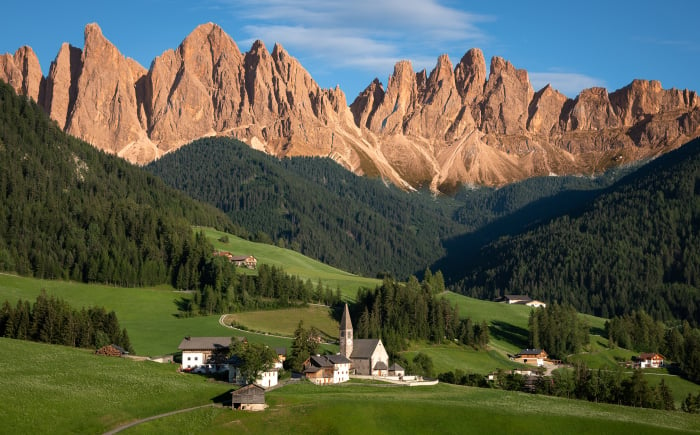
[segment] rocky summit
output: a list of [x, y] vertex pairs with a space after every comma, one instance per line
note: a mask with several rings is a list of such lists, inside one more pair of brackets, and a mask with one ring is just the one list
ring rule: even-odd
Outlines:
[[124, 55], [105, 37], [97, 24], [86, 25], [83, 49], [63, 43], [45, 78], [36, 55], [30, 47], [22, 47], [13, 54], [0, 55], [0, 77], [18, 92], [35, 100], [66, 132], [138, 164], [145, 164], [195, 139], [207, 136], [233, 136], [260, 150], [276, 156], [328, 156], [357, 174], [383, 177], [406, 189], [429, 187], [435, 191], [449, 190], [460, 184], [502, 185], [537, 175], [595, 174], [611, 167], [655, 157], [700, 136], [700, 101], [695, 91], [662, 88], [658, 81], [637, 80], [611, 94], [604, 88], [587, 88], [572, 100], [549, 86], [534, 91], [526, 71], [497, 56], [491, 60], [488, 72], [482, 51], [471, 48], [454, 67], [447, 55], [440, 56], [432, 72], [414, 71], [409, 61], [398, 62], [386, 85], [375, 79], [349, 106], [341, 89], [321, 89], [301, 64], [277, 43], [271, 53], [260, 40], [243, 54], [233, 40], [217, 25], [210, 23], [197, 27], [175, 50], [168, 50], [154, 60], [148, 70]]

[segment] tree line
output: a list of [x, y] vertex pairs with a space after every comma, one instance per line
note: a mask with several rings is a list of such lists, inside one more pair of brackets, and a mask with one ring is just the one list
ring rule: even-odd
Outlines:
[[28, 301], [19, 299], [14, 307], [6, 300], [0, 309], [0, 336], [8, 338], [41, 342], [75, 347], [96, 349], [109, 344], [115, 344], [132, 353], [134, 352], [126, 329], [121, 329], [115, 311], [108, 312], [102, 307], [95, 307], [76, 309], [72, 308], [68, 303], [61, 299], [42, 291], [32, 305]]
[[[209, 255], [200, 267], [194, 267], [188, 272], [181, 272], [187, 275], [187, 279], [177, 283], [177, 288], [196, 289], [192, 298], [182, 297], [178, 303], [180, 314], [185, 317], [202, 314], [206, 315], [263, 309], [274, 309], [302, 305], [312, 302], [321, 303], [331, 306], [341, 303], [341, 293], [339, 288], [332, 289], [324, 285], [319, 281], [315, 286], [310, 279], [304, 280], [296, 276], [287, 274], [282, 268], [273, 265], [259, 264], [255, 275], [242, 274], [236, 273], [236, 267], [223, 257], [212, 256], [209, 250]], [[199, 232], [195, 238], [206, 241], [205, 236]], [[207, 243], [203, 249], [211, 249], [211, 245]], [[205, 258], [203, 254], [194, 258]]]
[[408, 340], [427, 340], [434, 343], [441, 343], [445, 341], [459, 341], [465, 344], [479, 348], [485, 348], [489, 340], [488, 326], [484, 323], [475, 324], [469, 319], [460, 319], [458, 308], [452, 305], [444, 298], [438, 295], [445, 288], [441, 273], [433, 275], [426, 271], [426, 278], [421, 282], [412, 275], [405, 284], [388, 278], [374, 289], [362, 288], [358, 290], [356, 301], [350, 308], [353, 321], [355, 335], [359, 338], [382, 338], [387, 350], [395, 354], [407, 348]]
[[[613, 370], [591, 370], [582, 362], [574, 362], [572, 369], [561, 369], [554, 371], [551, 376], [527, 376], [498, 369], [494, 374], [494, 382], [485, 381], [485, 376], [456, 370], [449, 372], [441, 373], [438, 377], [442, 382], [486, 388], [495, 388], [513, 391], [522, 391], [572, 399], [585, 400], [598, 403], [607, 403], [627, 406], [669, 410], [676, 410], [672, 390], [663, 379], [657, 386], [650, 386], [641, 369], [634, 370], [628, 377], [620, 367]], [[687, 412], [695, 412], [695, 398], [691, 396], [686, 401], [690, 410], [686, 410], [685, 403], [681, 408]]]
[[531, 348], [541, 348], [546, 350], [551, 357], [564, 360], [568, 355], [579, 352], [583, 346], [589, 344], [590, 337], [589, 332], [589, 326], [586, 321], [581, 318], [576, 310], [569, 305], [562, 305], [555, 303], [548, 305], [544, 308], [533, 309], [530, 313], [528, 322], [529, 334], [529, 344]]

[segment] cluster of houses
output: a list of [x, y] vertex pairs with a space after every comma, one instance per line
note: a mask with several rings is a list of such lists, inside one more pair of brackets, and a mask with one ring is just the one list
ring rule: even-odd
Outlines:
[[[380, 339], [355, 339], [347, 303], [340, 324], [340, 353], [333, 355], [312, 355], [303, 364], [303, 376], [313, 383], [320, 385], [336, 384], [348, 381], [351, 375], [381, 377], [399, 381], [405, 378], [405, 370], [396, 363], [389, 365], [389, 356]], [[228, 357], [232, 337], [188, 337], [183, 339], [178, 347], [182, 355], [181, 369], [188, 372], [205, 373], [229, 372], [229, 382], [244, 385], [245, 381], [239, 369], [242, 362], [237, 356]], [[259, 374], [255, 382], [260, 388], [270, 388], [279, 384], [278, 372], [283, 366], [286, 356], [286, 348], [276, 348], [277, 360], [272, 368]], [[241, 341], [246, 338], [236, 337]]]
[[227, 251], [216, 251], [212, 254], [215, 256], [223, 257], [238, 267], [245, 267], [249, 269], [257, 269], [257, 259], [252, 255], [235, 255]]

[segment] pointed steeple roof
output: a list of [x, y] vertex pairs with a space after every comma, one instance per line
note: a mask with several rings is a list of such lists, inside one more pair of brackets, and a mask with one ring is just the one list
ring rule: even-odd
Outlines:
[[345, 330], [354, 328], [352, 326], [351, 319], [349, 313], [348, 304], [346, 303], [344, 308], [344, 312], [340, 323], [340, 330]]

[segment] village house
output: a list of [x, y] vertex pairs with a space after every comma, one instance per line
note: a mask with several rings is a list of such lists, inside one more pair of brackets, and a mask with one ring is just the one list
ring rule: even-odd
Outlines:
[[349, 380], [349, 376], [351, 361], [342, 355], [316, 355], [308, 358], [303, 365], [303, 371], [305, 378], [317, 385], [334, 384], [345, 382]]
[[340, 325], [340, 354], [351, 361], [351, 369], [355, 374], [360, 375], [387, 376], [389, 359], [388, 354], [382, 343], [381, 339], [353, 339], [353, 329], [349, 313], [348, 305], [346, 303]]
[[[227, 369], [226, 360], [229, 350], [231, 342], [231, 337], [193, 337], [187, 336], [181, 342], [178, 348], [182, 353], [182, 359], [181, 368], [186, 371], [193, 370], [200, 371], [204, 369], [217, 371]], [[242, 336], [240, 339], [245, 340]]]
[[249, 269], [256, 269], [257, 265], [257, 260], [254, 256], [250, 255], [233, 255], [231, 261], [238, 267], [245, 267]]
[[265, 401], [265, 389], [255, 384], [251, 384], [233, 391], [232, 394], [232, 410], [262, 411], [267, 408]]
[[519, 363], [536, 366], [540, 367], [543, 366], [548, 357], [548, 355], [546, 351], [542, 349], [523, 349], [517, 354], [510, 359]]
[[640, 368], [658, 368], [664, 366], [664, 356], [658, 353], [643, 353], [638, 356], [637, 362]]

